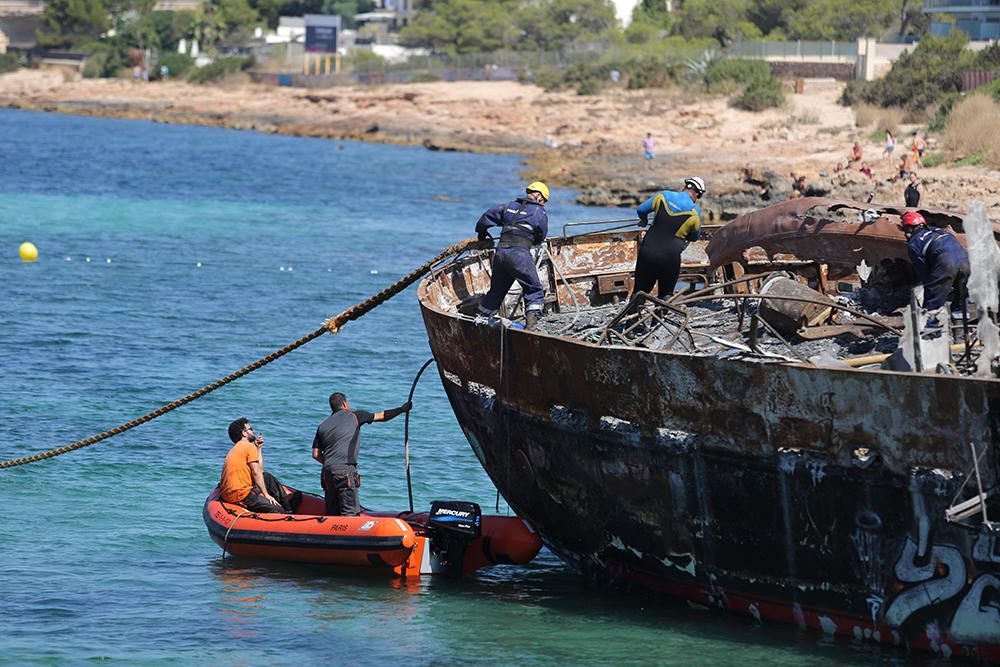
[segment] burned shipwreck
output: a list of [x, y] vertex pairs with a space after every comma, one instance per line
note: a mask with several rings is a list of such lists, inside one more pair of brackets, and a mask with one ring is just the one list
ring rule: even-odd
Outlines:
[[[489, 286], [490, 252], [462, 257], [436, 271], [419, 286], [419, 302], [444, 388], [473, 451], [511, 506], [540, 530], [545, 544], [568, 563], [598, 577], [753, 616], [873, 642], [1000, 661], [1000, 537], [989, 517], [1000, 517], [994, 490], [1000, 477], [1000, 384], [991, 361], [998, 350], [988, 338], [991, 319], [983, 308], [978, 328], [955, 321], [953, 336], [924, 347], [910, 316], [895, 309], [906, 304], [906, 242], [894, 224], [903, 210], [847, 201], [801, 198], [741, 217], [686, 249], [681, 277], [691, 287], [666, 302], [629, 294], [640, 230], [617, 230], [550, 239], [539, 255], [539, 269], [549, 295], [543, 331], [526, 331], [473, 319], [474, 308]], [[965, 237], [964, 215], [924, 210], [929, 221]]]

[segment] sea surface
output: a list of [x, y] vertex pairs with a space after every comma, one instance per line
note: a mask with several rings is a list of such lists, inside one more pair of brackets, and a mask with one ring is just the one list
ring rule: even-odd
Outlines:
[[[43, 462], [0, 471], [0, 665], [315, 665], [319, 664], [684, 665], [903, 665], [905, 655], [632, 594], [590, 589], [547, 550], [527, 567], [498, 566], [461, 581], [427, 577], [403, 583], [380, 575], [224, 557], [202, 524], [202, 504], [218, 480], [230, 420], [246, 415], [265, 436], [265, 467], [291, 486], [319, 491], [319, 467], [310, 457], [311, 440], [333, 390], [347, 393], [354, 407], [376, 411], [403, 403], [418, 369], [430, 355], [413, 287], [355, 322], [200, 400], [117, 437]], [[526, 180], [517, 157], [428, 152], [424, 149], [275, 136], [217, 129], [0, 110], [0, 460], [22, 456], [80, 440], [166, 404], [316, 329], [325, 320], [392, 283], [455, 241], [470, 237], [480, 212], [517, 194]], [[510, 512], [468, 448], [432, 367], [417, 385], [409, 430], [416, 507], [425, 508], [436, 498], [471, 499], [490, 512]], [[363, 504], [374, 509], [403, 510], [407, 505], [402, 419], [364, 427], [362, 445]], [[554, 234], [564, 222], [622, 217], [623, 211], [574, 207], [573, 192], [556, 189], [548, 212]], [[31, 240], [41, 252], [36, 264], [19, 262], [18, 245]]]

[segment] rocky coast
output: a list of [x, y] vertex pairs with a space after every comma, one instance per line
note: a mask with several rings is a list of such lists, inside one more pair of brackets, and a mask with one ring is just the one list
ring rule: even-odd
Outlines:
[[[807, 80], [802, 93], [789, 94], [785, 107], [755, 113], [733, 109], [723, 97], [691, 93], [689, 89], [611, 90], [585, 97], [572, 92], [546, 93], [539, 87], [511, 82], [452, 82], [311, 89], [264, 86], [239, 77], [219, 84], [195, 85], [180, 81], [142, 83], [121, 79], [85, 79], [59, 71], [23, 70], [0, 76], [0, 107], [214, 126], [290, 135], [420, 145], [428, 149], [515, 153], [525, 156], [525, 177], [579, 190], [579, 203], [630, 207], [661, 188], [678, 188], [685, 174], [702, 174], [711, 188], [704, 207], [708, 218], [717, 222], [789, 197], [793, 174], [806, 176], [806, 193], [902, 205], [905, 183], [889, 180], [896, 170], [882, 154], [875, 126], [858, 126], [853, 110], [836, 104], [842, 85], [832, 80]], [[950, 166], [921, 169], [927, 207], [965, 210], [973, 199], [983, 200], [989, 209], [1000, 206], [1000, 173], [982, 167]], [[875, 177], [871, 178], [854, 170], [837, 171], [857, 139]], [[649, 132], [656, 141], [655, 159], [643, 159], [642, 140]], [[899, 126], [902, 144], [918, 126]], [[937, 150], [931, 134], [929, 151]]]

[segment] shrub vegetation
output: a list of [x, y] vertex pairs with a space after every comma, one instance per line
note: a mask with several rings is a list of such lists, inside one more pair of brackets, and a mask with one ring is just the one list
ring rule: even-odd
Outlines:
[[154, 74], [158, 79], [160, 76], [160, 71], [163, 66], [168, 67], [168, 78], [182, 78], [194, 67], [195, 63], [194, 58], [188, 55], [174, 52], [170, 52], [160, 56]]
[[960, 158], [956, 165], [984, 163], [994, 167], [1000, 166], [1000, 104], [989, 95], [971, 95], [955, 104], [943, 132], [942, 143], [952, 154]]
[[0, 55], [0, 74], [7, 73], [16, 70], [19, 66], [19, 59], [14, 53], [4, 53]]
[[251, 57], [228, 57], [216, 60], [202, 68], [192, 71], [187, 78], [191, 83], [200, 84], [213, 81], [217, 81], [230, 75], [247, 69], [253, 66], [255, 60]]
[[755, 79], [750, 82], [742, 94], [733, 101], [734, 106], [748, 111], [761, 111], [768, 108], [779, 107], [784, 103], [784, 93], [782, 83], [773, 77]]

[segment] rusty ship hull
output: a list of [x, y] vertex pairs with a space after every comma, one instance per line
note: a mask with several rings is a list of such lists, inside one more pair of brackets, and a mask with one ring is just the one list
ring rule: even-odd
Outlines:
[[[981, 485], [992, 489], [1000, 471], [995, 445], [1000, 429], [1000, 382], [990, 379], [776, 363], [595, 344], [570, 337], [482, 325], [467, 315], [489, 283], [487, 260], [469, 256], [444, 267], [420, 285], [419, 298], [429, 341], [451, 406], [477, 458], [514, 510], [538, 528], [546, 545], [570, 565], [609, 583], [633, 586], [749, 616], [873, 642], [1000, 662], [1000, 537], [984, 517], [960, 524], [944, 518], [981, 450]], [[551, 258], [564, 283], [551, 285], [560, 306], [621, 282], [634, 260], [635, 236], [611, 234], [584, 241], [565, 239], [550, 242]]]

